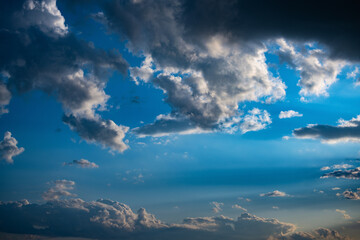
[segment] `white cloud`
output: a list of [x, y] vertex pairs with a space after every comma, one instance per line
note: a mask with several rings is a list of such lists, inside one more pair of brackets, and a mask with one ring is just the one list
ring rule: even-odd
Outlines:
[[248, 111], [248, 115], [247, 113], [243, 118], [241, 123], [240, 124], [240, 129], [243, 134], [250, 131], [258, 131], [264, 129], [270, 124], [272, 123], [270, 116], [270, 114], [265, 110], [261, 110], [257, 108], [253, 108], [252, 110]]
[[11, 132], [7, 131], [4, 135], [4, 139], [1, 141], [0, 142], [0, 159], [4, 159], [7, 163], [13, 163], [13, 157], [14, 157], [22, 153], [25, 149], [22, 147], [19, 148], [17, 145], [18, 144], [17, 140], [13, 137], [12, 136]]
[[65, 19], [57, 7], [56, 0], [26, 0], [23, 6], [23, 10], [16, 13], [15, 17], [18, 25], [22, 27], [29, 27], [34, 26], [39, 27], [42, 31], [52, 35], [57, 35], [62, 36], [68, 33], [68, 28], [65, 24]]
[[330, 59], [328, 55], [322, 50], [318, 48], [316, 49], [305, 49], [301, 52], [297, 51], [294, 44], [284, 39], [278, 39], [276, 43], [280, 46], [279, 53], [280, 59], [288, 64], [295, 69], [300, 72], [300, 79], [297, 85], [301, 87], [300, 94], [303, 98], [302, 99], [306, 100], [306, 97], [313, 96], [327, 96], [329, 87], [338, 80], [336, 78], [346, 64], [346, 62], [342, 60], [336, 60]]
[[291, 110], [287, 110], [289, 111], [281, 111], [279, 115], [279, 118], [282, 119], [286, 118], [301, 117], [304, 115], [302, 114], [301, 114], [298, 112]]

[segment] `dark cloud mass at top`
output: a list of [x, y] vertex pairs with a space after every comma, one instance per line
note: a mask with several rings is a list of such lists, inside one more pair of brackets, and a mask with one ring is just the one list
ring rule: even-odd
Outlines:
[[[294, 52], [291, 60], [302, 68], [300, 86], [302, 95], [326, 95], [326, 89], [334, 82], [346, 61], [355, 62], [360, 61], [360, 49], [358, 43], [360, 39], [359, 25], [360, 19], [355, 9], [359, 8], [359, 3], [355, 1], [283, 1], [198, 1], [119, 1], [115, 0], [103, 3], [102, 22], [106, 23], [110, 29], [120, 34], [121, 39], [129, 40], [130, 51], [147, 57], [141, 66], [130, 68], [131, 77], [136, 81], [152, 82], [156, 86], [163, 90], [167, 97], [166, 102], [173, 108], [169, 118], [169, 125], [174, 125], [173, 132], [167, 126], [163, 134], [156, 126], [164, 125], [164, 119], [160, 122], [156, 120], [153, 124], [136, 129], [136, 133], [142, 135], [152, 135], [149, 128], [157, 135], [178, 132], [178, 128], [185, 129], [190, 125], [194, 126], [191, 132], [224, 130], [222, 126], [241, 124], [241, 121], [234, 121], [242, 114], [237, 104], [247, 101], [262, 101], [269, 103], [284, 99], [286, 86], [280, 78], [275, 77], [269, 72], [266, 62], [267, 42], [279, 39], [298, 43], [317, 42], [327, 49], [326, 53], [319, 54], [317, 62], [324, 63], [315, 68], [306, 65], [310, 59]], [[285, 42], [279, 45], [288, 46], [292, 45]], [[182, 124], [175, 126], [174, 119]]]

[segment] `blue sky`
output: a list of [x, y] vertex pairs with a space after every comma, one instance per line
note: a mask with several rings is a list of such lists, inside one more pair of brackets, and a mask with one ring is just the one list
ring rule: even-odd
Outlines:
[[[214, 1], [209, 6], [199, 1], [92, 1], [21, 0], [10, 3], [0, 3], [4, 10], [1, 18], [0, 133], [5, 137], [0, 139], [0, 212], [4, 219], [12, 218], [6, 225], [0, 220], [0, 232], [11, 239], [24, 238], [33, 233], [48, 239], [55, 237], [78, 237], [102, 239], [164, 239], [168, 238], [211, 239], [296, 239], [357, 239], [360, 219], [359, 203], [360, 131], [359, 103], [360, 55], [357, 45], [359, 34], [352, 5], [347, 3], [339, 10], [330, 2], [326, 13], [316, 12], [324, 6], [320, 2], [305, 10], [300, 6], [298, 12], [305, 11], [305, 15], [284, 14], [294, 9], [280, 1], [271, 6], [265, 1], [260, 1], [258, 9], [248, 1], [225, 3]], [[304, 15], [313, 23], [312, 27], [304, 28]], [[267, 25], [268, 8], [276, 11]], [[16, 227], [16, 221], [25, 217], [24, 227]], [[258, 231], [252, 233], [246, 226], [250, 221]], [[282, 22], [297, 23], [294, 31]], [[331, 14], [333, 10], [340, 12], [335, 19]], [[135, 212], [143, 207], [149, 213]], [[250, 11], [258, 20], [246, 15]], [[65, 214], [58, 217], [58, 209]], [[46, 209], [48, 216], [41, 216]]]

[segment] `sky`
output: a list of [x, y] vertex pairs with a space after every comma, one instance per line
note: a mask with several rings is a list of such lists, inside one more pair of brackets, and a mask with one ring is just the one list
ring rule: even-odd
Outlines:
[[336, 1], [235, 0], [231, 1], [199, 0], [16, 0], [0, 2], [0, 239], [135, 239], [186, 239], [193, 240], [230, 239], [303, 240], [318, 239], [360, 239], [360, 111], [360, 30], [359, 3], [350, 0]]

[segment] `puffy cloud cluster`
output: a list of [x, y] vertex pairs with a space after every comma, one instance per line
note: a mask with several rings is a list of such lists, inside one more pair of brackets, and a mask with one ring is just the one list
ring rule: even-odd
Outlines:
[[270, 117], [270, 114], [265, 110], [261, 110], [257, 108], [254, 108], [251, 110], [247, 112], [249, 113], [244, 116], [240, 125], [240, 129], [242, 133], [245, 133], [251, 131], [258, 131], [264, 129], [270, 124], [272, 123], [272, 121]]
[[358, 168], [348, 169], [337, 170], [327, 173], [323, 174], [321, 178], [326, 178], [333, 177], [338, 178], [355, 179], [360, 179], [360, 167], [356, 167]]
[[0, 80], [0, 117], [3, 114], [8, 113], [8, 109], [4, 108], [10, 103], [11, 98], [11, 94], [9, 90], [7, 88], [5, 84], [3, 84]]
[[61, 198], [61, 197], [65, 197], [76, 196], [75, 194], [69, 192], [69, 190], [73, 190], [74, 188], [75, 183], [76, 182], [67, 180], [63, 179], [65, 180], [57, 180], [52, 183], [54, 185], [50, 188], [45, 192], [44, 192], [42, 196], [44, 200], [49, 201], [57, 200]]
[[79, 160], [72, 160], [74, 161], [64, 163], [64, 165], [71, 166], [77, 166], [83, 168], [98, 168], [99, 166], [93, 162], [91, 162], [85, 159], [81, 159]]
[[284, 192], [278, 191], [279, 190], [274, 190], [274, 191], [266, 193], [264, 193], [260, 194], [261, 197], [265, 197], [263, 196], [268, 197], [288, 197], [289, 195]]
[[360, 193], [360, 192], [359, 190], [357, 194], [357, 192], [349, 191], [351, 190], [347, 190], [343, 192], [342, 195], [344, 198], [352, 200], [360, 200], [360, 197], [358, 193], [359, 193]]
[[293, 131], [293, 135], [298, 138], [313, 139], [320, 139], [325, 142], [330, 143], [346, 142], [350, 141], [355, 142], [360, 142], [360, 114], [356, 118], [349, 120], [338, 119], [338, 125], [336, 126], [329, 125], [311, 124], [306, 127], [296, 129]]
[[285, 85], [280, 79], [273, 76], [267, 68], [265, 53], [267, 49], [262, 42], [235, 41], [228, 35], [215, 33], [205, 37], [190, 34], [185, 28], [185, 23], [178, 20], [185, 9], [182, 1], [155, 1], [127, 2], [113, 1], [106, 4], [104, 11], [104, 17], [110, 28], [116, 31], [129, 40], [129, 47], [133, 52], [143, 54], [145, 59], [141, 66], [130, 68], [131, 75], [135, 82], [151, 82], [157, 87], [163, 90], [166, 96], [165, 101], [171, 106], [172, 111], [168, 118], [156, 119], [154, 123], [136, 129], [135, 133], [142, 135], [154, 135], [158, 136], [173, 133], [188, 133], [219, 130], [220, 126], [239, 113], [238, 103], [246, 101], [263, 101], [270, 103], [282, 99], [285, 95]]
[[354, 167], [352, 166], [354, 165], [346, 164], [335, 164], [331, 166], [325, 166], [320, 169], [323, 171], [324, 171], [332, 169], [346, 169]]
[[293, 110], [289, 110], [287, 111], [281, 111], [279, 115], [279, 119], [290, 118], [297, 117], [301, 117], [304, 115], [300, 113]]
[[4, 139], [1, 141], [0, 142], [0, 159], [2, 159], [6, 161], [8, 163], [13, 163], [13, 157], [14, 157], [22, 153], [25, 149], [22, 147], [19, 148], [17, 145], [18, 144], [17, 140], [13, 137], [12, 136], [11, 132], [7, 131], [4, 135]]
[[[62, 105], [66, 114], [65, 118], [76, 118], [77, 126], [71, 126], [73, 130], [78, 132], [80, 136], [88, 136], [87, 141], [99, 142], [115, 151], [123, 152], [127, 147], [123, 140], [127, 128], [102, 119], [96, 112], [106, 109], [106, 104], [109, 97], [104, 90], [109, 73], [114, 69], [126, 74], [127, 64], [118, 52], [97, 49], [90, 43], [79, 39], [69, 31], [64, 19], [56, 4], [56, 0], [14, 0], [10, 5], [7, 1], [1, 3], [0, 43], [2, 56], [0, 63], [0, 70], [3, 74], [3, 80], [0, 85], [1, 97], [0, 105], [3, 110], [10, 100], [10, 93], [22, 93], [33, 90], [40, 90], [57, 98]], [[101, 128], [103, 133], [109, 132], [111, 137], [93, 134], [98, 130], [90, 127]]]
[[27, 202], [0, 202], [0, 230], [5, 232], [14, 233], [48, 235], [53, 236], [64, 237], [68, 236], [75, 237], [84, 237], [106, 239], [135, 239], [139, 240], [152, 239], [173, 239], [177, 240], [184, 239], [222, 239], [227, 240], [240, 238], [243, 239], [267, 239], [271, 236], [277, 236], [291, 233], [297, 228], [293, 224], [281, 222], [276, 219], [268, 219], [259, 217], [246, 213], [242, 214], [237, 220], [223, 216], [213, 217], [185, 218], [182, 224], [167, 224], [160, 221], [150, 214], [143, 208], [139, 209], [137, 213], [134, 213], [129, 206], [115, 201], [107, 200], [100, 200], [88, 202], [78, 199], [71, 199], [69, 200], [59, 200], [48, 202], [45, 204], [30, 204]]

